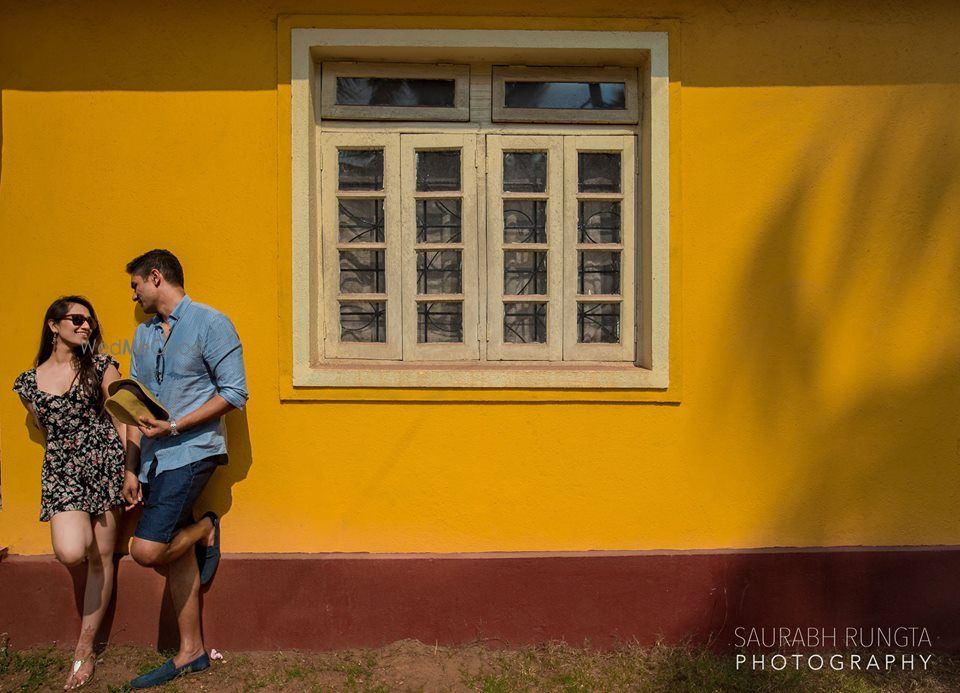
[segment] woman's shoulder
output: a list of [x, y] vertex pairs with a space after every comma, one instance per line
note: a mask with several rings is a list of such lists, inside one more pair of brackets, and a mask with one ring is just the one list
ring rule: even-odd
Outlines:
[[35, 378], [36, 368], [31, 368], [19, 374], [15, 380], [13, 387], [14, 392], [27, 399], [32, 399], [32, 395], [35, 387]]
[[112, 365], [119, 370], [120, 363], [108, 354], [101, 351], [94, 354], [93, 359], [98, 374], [101, 378], [111, 364]]

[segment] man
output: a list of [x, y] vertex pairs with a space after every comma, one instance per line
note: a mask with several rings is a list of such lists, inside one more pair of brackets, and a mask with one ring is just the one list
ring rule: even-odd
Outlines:
[[248, 398], [240, 340], [229, 318], [214, 309], [193, 301], [185, 293], [182, 265], [171, 252], [157, 249], [137, 257], [126, 266], [134, 299], [153, 318], [137, 326], [132, 349], [131, 375], [150, 391], [170, 414], [167, 421], [140, 416], [140, 427], [128, 426], [128, 443], [123, 494], [129, 509], [143, 501], [144, 509], [134, 534], [130, 555], [141, 565], [153, 567], [166, 576], [181, 639], [176, 656], [158, 668], [131, 681], [133, 688], [146, 688], [162, 684], [182, 674], [205, 670], [210, 664], [202, 641], [199, 601], [200, 585], [210, 581], [219, 561], [219, 518], [211, 511], [195, 522], [192, 507], [217, 466], [227, 462], [222, 415], [243, 407]]

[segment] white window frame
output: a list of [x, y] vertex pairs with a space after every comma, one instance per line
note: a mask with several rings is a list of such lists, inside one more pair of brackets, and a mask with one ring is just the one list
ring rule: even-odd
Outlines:
[[[669, 386], [669, 95], [667, 32], [600, 32], [552, 31], [293, 29], [291, 35], [291, 88], [293, 279], [293, 386], [298, 387], [375, 387], [586, 388], [661, 389]], [[355, 50], [364, 55], [395, 49], [422, 57], [425, 48], [452, 56], [447, 62], [455, 61], [458, 55], [486, 52], [501, 55], [523, 53], [535, 55], [538, 50], [581, 52], [632, 52], [640, 57], [641, 120], [639, 204], [642, 214], [638, 221], [638, 248], [644, 257], [638, 269], [638, 295], [641, 300], [639, 347], [636, 361], [620, 365], [584, 363], [481, 364], [477, 367], [433, 367], [429, 364], [344, 362], [326, 359], [318, 345], [318, 321], [326, 318], [316, 307], [324, 304], [324, 290], [310, 247], [319, 249], [319, 216], [326, 208], [314, 184], [319, 154], [315, 144], [318, 119], [316, 65], [330, 57], [341, 59]]]

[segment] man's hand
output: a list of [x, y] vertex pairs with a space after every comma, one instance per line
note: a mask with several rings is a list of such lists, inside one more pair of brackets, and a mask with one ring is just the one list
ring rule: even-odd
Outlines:
[[147, 437], [152, 439], [156, 439], [164, 437], [170, 434], [170, 425], [168, 421], [159, 420], [148, 417], [139, 417], [140, 424], [138, 427], [142, 434]]
[[124, 481], [122, 489], [122, 496], [127, 503], [125, 510], [129, 511], [136, 507], [142, 501], [141, 484], [136, 473], [126, 470], [124, 476]]

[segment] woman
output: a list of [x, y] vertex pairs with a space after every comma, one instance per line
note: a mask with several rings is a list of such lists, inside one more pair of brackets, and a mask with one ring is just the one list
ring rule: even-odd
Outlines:
[[81, 629], [65, 690], [77, 689], [91, 680], [95, 667], [94, 641], [113, 591], [113, 557], [121, 508], [124, 459], [123, 427], [106, 415], [103, 407], [108, 384], [119, 378], [116, 361], [100, 351], [102, 343], [100, 328], [92, 304], [80, 296], [67, 296], [58, 299], [46, 310], [35, 367], [17, 377], [14, 388], [47, 440], [42, 469], [41, 509], [40, 521], [50, 521], [53, 549], [59, 561], [69, 567], [88, 562]]

